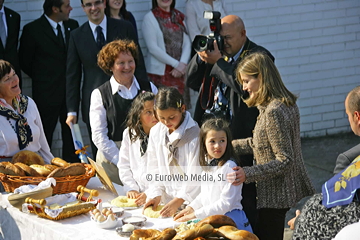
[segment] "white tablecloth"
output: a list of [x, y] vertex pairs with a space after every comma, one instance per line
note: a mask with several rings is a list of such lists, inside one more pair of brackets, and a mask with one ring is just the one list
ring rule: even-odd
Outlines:
[[[111, 229], [102, 229], [96, 226], [95, 223], [91, 222], [89, 213], [57, 221], [50, 220], [38, 217], [34, 214], [26, 214], [13, 207], [6, 204], [7, 195], [0, 195], [0, 240], [18, 240], [22, 239], [27, 240], [46, 240], [50, 239], [55, 240], [78, 240], [82, 239], [86, 240], [121, 239], [128, 239], [120, 237], [115, 231], [115, 228]], [[92, 189], [98, 190], [100, 194], [98, 198], [100, 198], [105, 202], [106, 202], [116, 197], [111, 192], [104, 189], [98, 178], [95, 177], [91, 179], [86, 187]], [[171, 218], [163, 219], [152, 219], [148, 218], [144, 228], [148, 228], [163, 229], [167, 227], [173, 227], [177, 225]], [[138, 209], [132, 210], [126, 210], [122, 217], [133, 216], [141, 216], [142, 208]], [[125, 195], [121, 186], [115, 186], [119, 195]], [[118, 224], [118, 227], [122, 225], [120, 217]]]

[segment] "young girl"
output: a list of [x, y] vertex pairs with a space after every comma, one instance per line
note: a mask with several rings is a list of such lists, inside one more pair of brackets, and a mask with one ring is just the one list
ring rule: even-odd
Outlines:
[[172, 177], [190, 176], [196, 170], [199, 163], [198, 159], [199, 155], [199, 128], [196, 122], [191, 118], [190, 113], [185, 110], [183, 97], [178, 90], [172, 87], [161, 88], [155, 98], [155, 109], [157, 117], [160, 122], [151, 129], [148, 147], [148, 162], [147, 178], [150, 177], [152, 181], [148, 190], [146, 190], [149, 200], [145, 205], [144, 209], [152, 205], [155, 210], [160, 202], [166, 204], [160, 212], [161, 217], [168, 217], [173, 216], [184, 201], [190, 202], [200, 193], [200, 186], [193, 186], [184, 181], [173, 179]]
[[119, 154], [119, 160], [117, 166], [119, 170], [119, 176], [124, 186], [124, 190], [127, 194], [127, 198], [137, 199], [135, 202], [139, 205], [143, 205], [146, 200], [146, 195], [144, 192], [146, 188], [146, 183], [142, 177], [144, 175], [146, 168], [146, 158], [148, 138], [150, 130], [158, 121], [155, 116], [154, 111], [154, 102], [155, 94], [151, 92], [143, 92], [138, 95], [133, 102], [127, 117], [127, 127], [123, 133], [123, 139]]
[[[231, 142], [232, 139], [229, 125], [224, 119], [214, 118], [206, 121], [202, 126], [200, 132], [200, 164], [204, 169], [203, 174], [211, 175], [214, 182], [201, 181], [201, 194], [183, 210], [176, 215], [174, 220], [181, 222], [196, 218], [202, 219], [208, 216], [221, 214], [232, 218], [236, 224], [238, 229], [253, 232], [245, 213], [242, 209], [241, 201], [242, 197], [241, 193], [243, 185], [235, 186], [230, 182], [226, 180], [227, 173], [235, 172], [231, 169], [237, 165], [237, 161], [233, 159], [234, 155], [234, 151]], [[207, 166], [215, 166], [213, 167], [205, 167]]]

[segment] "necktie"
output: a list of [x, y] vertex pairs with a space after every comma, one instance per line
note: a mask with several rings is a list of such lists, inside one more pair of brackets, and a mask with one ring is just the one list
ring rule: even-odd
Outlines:
[[61, 28], [60, 24], [57, 24], [57, 29], [58, 33], [57, 35], [60, 45], [64, 48], [65, 48], [65, 44], [64, 39]]
[[96, 42], [97, 44], [99, 49], [101, 49], [104, 45], [105, 44], [105, 40], [104, 35], [102, 31], [102, 27], [101, 26], [97, 26], [96, 29], [97, 35]]
[[3, 19], [3, 12], [0, 12], [0, 36], [4, 49], [6, 45], [6, 37], [7, 39], [5, 27]]

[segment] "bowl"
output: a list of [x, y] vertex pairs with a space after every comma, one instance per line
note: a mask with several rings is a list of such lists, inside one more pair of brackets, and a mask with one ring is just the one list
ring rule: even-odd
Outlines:
[[119, 207], [113, 207], [111, 208], [116, 217], [120, 218], [124, 213], [124, 209]]
[[[116, 230], [117, 234], [121, 236], [122, 237], [126, 237], [128, 238], [132, 235], [133, 231], [129, 231], [127, 232], [123, 231], [123, 227], [118, 227], [114, 230]], [[135, 229], [137, 229], [136, 225], [135, 227], [134, 225]]]
[[122, 220], [123, 224], [131, 224], [135, 226], [140, 227], [144, 226], [147, 219], [146, 217], [140, 216], [131, 216], [129, 217], [123, 218]]
[[101, 222], [96, 221], [93, 216], [91, 216], [91, 220], [94, 224], [100, 228], [106, 229], [113, 228], [118, 224], [118, 220], [116, 216], [114, 220], [113, 220], [109, 215], [105, 221]]

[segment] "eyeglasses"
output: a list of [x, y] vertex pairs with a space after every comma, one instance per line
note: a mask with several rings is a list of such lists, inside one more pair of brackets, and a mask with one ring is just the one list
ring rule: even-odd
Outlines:
[[97, 1], [96, 1], [93, 3], [89, 3], [83, 4], [83, 7], [88, 8], [97, 7], [101, 5], [102, 3], [103, 5], [103, 1], [99, 0]]
[[6, 84], [11, 82], [15, 79], [16, 78], [14, 77], [18, 75], [14, 72], [13, 73], [11, 76], [9, 74], [5, 80], [0, 82], [1, 83], [2, 83]]

